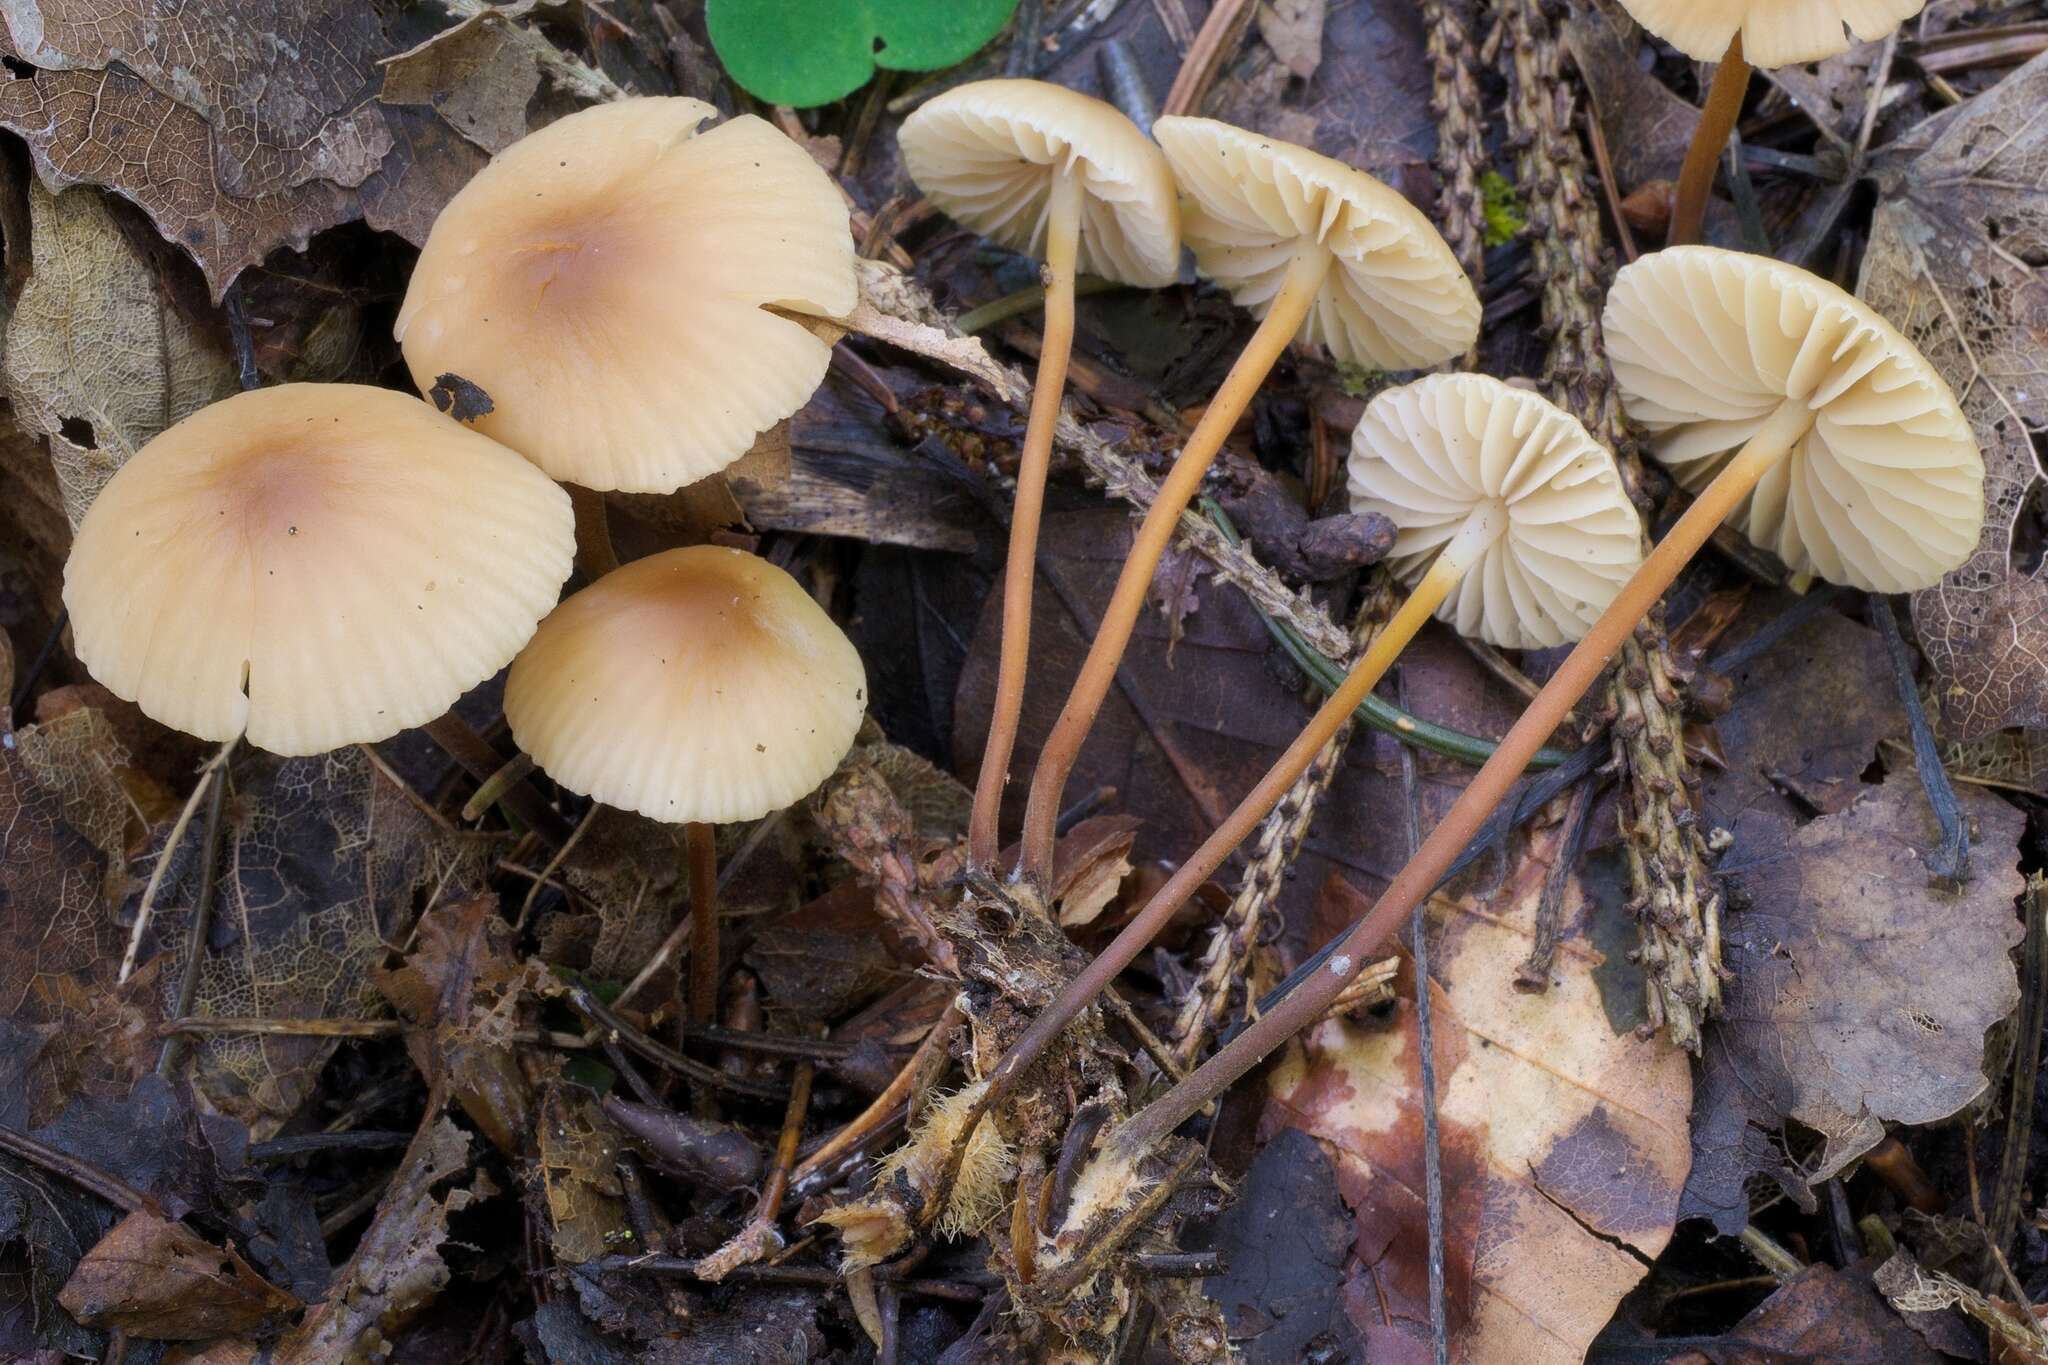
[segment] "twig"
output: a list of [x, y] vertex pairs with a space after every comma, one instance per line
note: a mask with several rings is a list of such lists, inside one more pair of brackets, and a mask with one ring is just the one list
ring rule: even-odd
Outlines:
[[683, 1055], [651, 1038], [601, 1004], [581, 986], [570, 986], [564, 994], [570, 1006], [600, 1028], [611, 1033], [629, 1050], [656, 1064], [685, 1076], [704, 1085], [759, 1099], [784, 1100], [787, 1092], [776, 1087], [736, 1076]]
[[1581, 848], [1596, 783], [1589, 779], [1578, 783], [1565, 814], [1552, 865], [1547, 871], [1537, 907], [1531, 952], [1517, 970], [1513, 984], [1518, 991], [1542, 993], [1548, 990], [1559, 937], [1564, 902], [1572, 868]]
[[594, 803], [568, 835], [556, 844], [548, 860], [534, 876], [513, 926], [515, 931], [523, 930], [542, 891], [561, 867], [594, 822], [602, 806]]
[[[814, 1286], [829, 1289], [839, 1288], [843, 1282], [842, 1272], [831, 1268], [787, 1265], [751, 1265], [732, 1268], [728, 1277], [734, 1280]], [[676, 1275], [697, 1278], [700, 1261], [669, 1256], [607, 1256], [585, 1262], [577, 1269]], [[986, 1292], [982, 1285], [960, 1280], [897, 1279], [887, 1276], [885, 1267], [876, 1267], [876, 1280], [887, 1282], [896, 1292], [969, 1303], [979, 1302]]]
[[[2037, 877], [2028, 885], [2021, 1006], [2017, 1019], [2018, 1034], [2012, 1062], [2012, 1088], [2007, 1100], [2005, 1140], [1993, 1188], [1989, 1221], [1983, 1226], [1989, 1248], [2003, 1251], [2011, 1241], [2019, 1216], [2032, 1134], [2043, 1028], [2048, 1025], [2048, 882]], [[1992, 1268], [1988, 1253], [1979, 1277], [1988, 1275]]]
[[[1428, 1237], [1428, 1279], [1434, 1365], [1450, 1365], [1445, 1294], [1445, 1240], [1440, 1135], [1433, 1039], [1432, 986], [1429, 965], [1427, 899], [1415, 908], [1411, 928], [1411, 951], [1414, 967], [1417, 1033], [1423, 1113], [1426, 1210]], [[1400, 752], [1407, 853], [1412, 857], [1421, 841], [1420, 795], [1415, 755], [1404, 746]], [[1397, 685], [1405, 701], [1405, 669]]]
[[10, 715], [18, 722], [44, 671], [53, 657], [69, 622], [68, 607], [63, 607], [40, 643], [35, 654], [17, 682], [10, 700]]
[[[202, 835], [198, 884], [190, 911], [184, 960], [172, 1014], [179, 1017], [190, 1013], [206, 951], [222, 833], [227, 776], [224, 771], [216, 774], [210, 785], [206, 817]], [[184, 1039], [178, 1034], [165, 1038], [156, 1069], [159, 1077], [173, 1076], [184, 1051]], [[232, 740], [224, 749], [222, 758], [232, 746]]]
[[1186, 55], [1161, 109], [1164, 115], [1188, 115], [1198, 111], [1203, 99], [1224, 65], [1243, 39], [1257, 8], [1250, 0], [1215, 0]]
[[700, 1261], [700, 1277], [715, 1283], [743, 1265], [752, 1264], [784, 1248], [784, 1240], [776, 1225], [788, 1190], [802, 1129], [809, 1107], [815, 1064], [805, 1059], [796, 1068], [771, 1167], [753, 1211], [746, 1225], [723, 1246]]
[[57, 1175], [109, 1203], [130, 1212], [147, 1210], [163, 1212], [154, 1198], [88, 1162], [47, 1144], [12, 1127], [0, 1126], [0, 1150]]
[[1924, 708], [1913, 666], [1888, 598], [1872, 598], [1872, 613], [1883, 639], [1894, 686], [1907, 715], [1916, 769], [1942, 835], [1938, 846], [1926, 854], [1926, 864], [1934, 875], [1957, 883], [1968, 879], [1969, 834], [1960, 804], [1943, 765], [1939, 747]]
[[951, 1002], [914, 1053], [888, 1085], [855, 1119], [802, 1161], [791, 1175], [791, 1186], [799, 1186], [831, 1166], [881, 1128], [937, 1070], [945, 1057], [946, 1049], [964, 1017], [957, 1004]]
[[229, 740], [201, 769], [195, 787], [182, 808], [166, 839], [140, 901], [135, 920], [117, 976], [117, 984], [125, 984], [136, 967], [141, 947], [152, 919], [156, 902], [169, 866], [182, 845], [184, 837], [200, 803], [207, 795], [238, 740]]

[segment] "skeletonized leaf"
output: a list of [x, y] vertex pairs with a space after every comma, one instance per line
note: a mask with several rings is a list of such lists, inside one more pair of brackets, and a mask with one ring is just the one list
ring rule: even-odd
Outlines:
[[4, 369], [7, 394], [21, 422], [47, 439], [73, 529], [105, 483], [143, 444], [174, 422], [236, 389], [234, 365], [172, 305], [152, 265], [124, 237], [104, 199], [84, 188], [55, 195], [33, 182], [28, 188], [32, 230], [32, 272], [7, 327]]
[[1987, 519], [1973, 557], [1912, 600], [1914, 620], [1937, 679], [1945, 719], [1959, 739], [2010, 726], [2048, 724], [2048, 574], [2019, 572], [2014, 563], [2014, 527], [2042, 475], [2030, 436], [2048, 429], [2048, 199], [2048, 56], [2043, 54], [1964, 105], [1934, 118], [1890, 148], [1876, 169], [1880, 192], [1858, 292], [1911, 338], [1952, 387], [1977, 433], [1986, 464]]

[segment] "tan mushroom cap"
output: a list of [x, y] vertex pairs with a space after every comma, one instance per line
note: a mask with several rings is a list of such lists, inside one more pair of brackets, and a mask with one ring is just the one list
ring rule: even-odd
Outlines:
[[1390, 564], [1406, 583], [1416, 583], [1470, 514], [1490, 502], [1506, 510], [1506, 529], [1471, 567], [1436, 613], [1463, 634], [1503, 648], [1551, 647], [1580, 639], [1640, 564], [1642, 530], [1612, 456], [1573, 417], [1538, 395], [1478, 374], [1441, 374], [1382, 392], [1371, 401], [1353, 434], [1348, 470], [1352, 510], [1385, 514], [1398, 528]]
[[1136, 286], [1161, 287], [1175, 281], [1180, 257], [1180, 215], [1171, 174], [1160, 149], [1112, 104], [1043, 81], [1002, 79], [967, 83], [927, 101], [900, 127], [899, 142], [907, 170], [918, 187], [950, 217], [1002, 245], [1039, 259], [1043, 257], [1050, 190], [1054, 175], [1062, 170], [1077, 177], [1083, 189], [1077, 265], [1084, 272]]
[[667, 823], [749, 820], [783, 808], [811, 792], [831, 774], [852, 743], [865, 711], [865, 669], [851, 642], [792, 577], [763, 559], [725, 547], [696, 545], [633, 561], [571, 597], [549, 615], [510, 670], [504, 705], [516, 742], [560, 783], [601, 802]]
[[436, 222], [418, 262], [394, 330], [421, 391], [449, 372], [482, 387], [495, 406], [476, 428], [529, 457], [551, 476], [593, 488], [665, 493], [715, 473], [745, 453], [757, 435], [802, 407], [823, 380], [831, 349], [798, 322], [768, 310], [837, 317], [851, 311], [857, 294], [848, 214], [839, 191], [809, 155], [765, 121], [744, 115], [699, 133], [713, 106], [686, 97], [624, 100], [574, 113], [508, 147], [454, 197]]
[[1753, 66], [1769, 68], [1822, 59], [1846, 51], [1854, 42], [1882, 39], [1924, 8], [1925, 0], [1623, 0], [1624, 7], [1648, 30], [1698, 61], [1720, 61], [1738, 30], [1742, 34], [1745, 59]]
[[147, 444], [116, 473], [87, 512], [66, 566], [64, 592], [79, 655], [97, 680], [164, 724], [213, 741], [245, 734], [250, 743], [283, 755], [305, 755], [384, 738], [432, 719], [511, 660], [555, 601], [574, 557], [573, 518], [566, 495], [522, 458], [404, 394], [357, 385], [291, 384], [232, 396], [187, 417]]
[[1387, 371], [1435, 365], [1465, 352], [1476, 341], [1481, 313], [1480, 301], [1447, 244], [1425, 216], [1395, 191], [1361, 171], [1302, 147], [1205, 118], [1163, 117], [1153, 127], [1182, 193], [1182, 231], [1202, 274], [1229, 290], [1237, 304], [1263, 316], [1301, 240], [1317, 240], [1333, 254], [1334, 266], [1298, 336], [1322, 345], [1339, 361]]
[[1702, 488], [1783, 403], [1796, 400], [1814, 409], [1813, 426], [1730, 518], [1753, 542], [1777, 555], [1789, 568], [1860, 589], [1892, 593], [1928, 588], [1972, 553], [1982, 528], [1984, 469], [1977, 442], [1949, 387], [1912, 344], [1868, 306], [1820, 277], [1768, 258], [1703, 246], [1682, 246], [1647, 255], [1618, 272], [1603, 315], [1609, 353], [1627, 412], [1652, 437], [1651, 450], [1687, 488]]

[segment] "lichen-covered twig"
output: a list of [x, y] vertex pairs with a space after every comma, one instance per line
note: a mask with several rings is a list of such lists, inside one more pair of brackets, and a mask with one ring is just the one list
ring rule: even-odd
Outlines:
[[[1630, 909], [1638, 917], [1650, 1025], [1666, 1027], [1672, 1042], [1698, 1052], [1700, 1027], [1721, 1005], [1720, 894], [1706, 863], [1706, 848], [1683, 745], [1680, 679], [1668, 653], [1660, 613], [1653, 613], [1621, 649], [1602, 710], [1627, 779], [1622, 788], [1621, 821], [1631, 885]], [[1598, 210], [1586, 191], [1593, 179], [1573, 126], [1574, 90], [1565, 78], [1554, 0], [1500, 0], [1500, 55], [1510, 90], [1505, 112], [1520, 184], [1528, 200], [1533, 276], [1541, 285], [1544, 329], [1550, 334], [1549, 383], [1559, 398], [1616, 455], [1639, 506], [1646, 502], [1641, 459], [1628, 434], [1603, 342], [1598, 311], [1609, 269]]]

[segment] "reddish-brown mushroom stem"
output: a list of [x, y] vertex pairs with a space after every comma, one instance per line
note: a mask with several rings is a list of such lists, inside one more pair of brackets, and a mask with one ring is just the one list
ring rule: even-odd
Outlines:
[[687, 983], [685, 1019], [692, 1025], [708, 1025], [716, 1022], [720, 980], [719, 931], [716, 907], [716, 864], [715, 827], [700, 821], [685, 825], [685, 836], [691, 924], [691, 955]]
[[574, 515], [576, 543], [575, 564], [577, 571], [586, 582], [594, 582], [620, 566], [611, 539], [604, 493], [571, 483], [566, 485]]
[[1044, 262], [1046, 278], [1043, 338], [1028, 424], [1022, 448], [1005, 572], [997, 690], [970, 818], [968, 853], [971, 868], [988, 872], [999, 853], [999, 810], [1018, 727], [1028, 665], [1035, 558], [1044, 493], [1074, 333], [1076, 264], [1083, 186], [1071, 172], [1054, 176], [1050, 192]]
[[1073, 979], [1059, 997], [1039, 1013], [992, 1070], [987, 1102], [992, 1103], [1164, 928], [1190, 896], [1213, 874], [1282, 798], [1377, 683], [1474, 562], [1506, 530], [1506, 511], [1498, 503], [1486, 503], [1476, 510], [1436, 558], [1403, 605], [1278, 760], [1209, 837], [1174, 873], [1112, 942]]
[[1784, 402], [1743, 449], [1699, 495], [1553, 675], [1462, 794], [1363, 919], [1344, 935], [1321, 969], [1194, 1072], [1116, 1130], [1104, 1141], [1103, 1158], [1133, 1161], [1220, 1094], [1279, 1045], [1320, 1018], [1380, 945], [1429, 895], [1568, 712], [1598, 678], [1618, 648], [1711, 535], [1812, 426], [1816, 412], [1801, 401]]
[[1138, 531], [1096, 635], [1059, 717], [1037, 760], [1024, 822], [1020, 875], [1042, 886], [1050, 873], [1063, 789], [1114, 677], [1171, 534], [1228, 435], [1308, 315], [1334, 262], [1330, 251], [1318, 241], [1306, 240], [1297, 248], [1267, 314], [1226, 377], [1160, 487]]
[[1739, 118], [1752, 71], [1743, 54], [1741, 34], [1735, 34], [1711, 82], [1706, 104], [1682, 165], [1667, 235], [1667, 246], [1697, 243], [1720, 157]]

